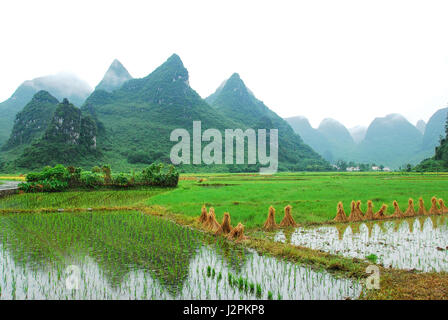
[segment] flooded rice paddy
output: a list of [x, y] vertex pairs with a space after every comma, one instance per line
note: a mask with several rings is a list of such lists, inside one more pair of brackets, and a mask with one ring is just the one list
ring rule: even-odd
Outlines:
[[291, 234], [287, 236], [281, 232], [275, 235], [275, 241], [287, 242], [297, 245], [341, 255], [348, 257], [375, 260], [386, 267], [391, 267], [401, 269], [414, 269], [426, 272], [448, 271], [448, 219], [444, 216], [433, 216], [429, 217], [421, 217], [412, 219], [362, 223], [348, 225], [326, 226], [311, 228], [298, 228]]
[[358, 297], [362, 287], [357, 281], [337, 277], [324, 271], [318, 271], [254, 252], [185, 227], [181, 227], [171, 222], [137, 212], [88, 212], [84, 213], [24, 214], [0, 216], [0, 299], [341, 299]]

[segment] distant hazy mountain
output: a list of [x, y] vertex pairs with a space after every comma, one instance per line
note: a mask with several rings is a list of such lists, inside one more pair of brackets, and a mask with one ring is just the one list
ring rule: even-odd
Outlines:
[[355, 158], [359, 161], [370, 163], [384, 164], [395, 168], [406, 163], [416, 163], [426, 156], [422, 152], [421, 147], [423, 136], [419, 130], [400, 114], [391, 114], [384, 117], [376, 118], [369, 126], [364, 140], [360, 144], [356, 151]]
[[9, 138], [14, 122], [16, 114], [32, 99], [33, 95], [39, 91], [44, 90], [48, 92], [55, 97], [60, 100], [67, 98], [77, 106], [81, 106], [92, 90], [88, 84], [71, 74], [63, 73], [42, 77], [26, 81], [19, 86], [10, 98], [0, 104], [0, 146]]
[[132, 77], [123, 65], [119, 61], [115, 59], [110, 66], [100, 83], [96, 86], [95, 90], [104, 90], [110, 92], [117, 89], [123, 85], [128, 80], [132, 79]]
[[448, 107], [440, 109], [433, 114], [426, 125], [426, 128], [424, 133], [423, 142], [422, 148], [426, 150], [427, 149], [433, 152], [435, 147], [439, 145], [440, 137], [445, 137], [445, 123], [447, 118], [448, 112]]
[[418, 120], [416, 124], [416, 128], [423, 134], [425, 133], [426, 124], [424, 120]]
[[296, 134], [289, 124], [266, 106], [262, 101], [258, 100], [250, 90], [246, 86], [237, 73], [235, 73], [227, 80], [211, 95], [206, 100], [209, 104], [217, 109], [225, 116], [237, 122], [242, 123], [244, 127], [268, 129], [274, 128], [279, 130], [279, 162], [285, 167], [296, 170], [321, 170], [324, 168], [328, 168], [329, 164], [325, 161], [307, 145], [302, 140], [298, 134]]
[[325, 158], [333, 163], [340, 159], [347, 161], [354, 161], [359, 163], [382, 164], [393, 168], [397, 168], [408, 163], [414, 164], [431, 155], [431, 150], [426, 149], [422, 149], [423, 135], [419, 130], [402, 116], [397, 114], [392, 114], [385, 117], [376, 118], [367, 128], [359, 126], [347, 130], [345, 126], [333, 119], [324, 119], [317, 129], [312, 128], [307, 119], [303, 117], [295, 117], [286, 119], [293, 129], [303, 137], [304, 141]]
[[307, 118], [302, 116], [295, 117], [287, 118], [285, 120], [287, 121], [296, 133], [300, 135], [304, 142], [313, 148], [317, 152], [323, 156], [326, 160], [331, 161], [335, 161], [333, 154], [332, 146], [324, 135], [316, 129], [312, 127]]
[[358, 125], [349, 129], [348, 129], [353, 139], [356, 144], [360, 143], [365, 137], [367, 131], [367, 127]]
[[329, 142], [332, 150], [333, 156], [335, 160], [341, 159], [346, 160], [350, 160], [350, 154], [352, 153], [355, 146], [355, 143], [347, 128], [339, 122], [331, 118], [327, 118], [322, 121], [317, 129]]

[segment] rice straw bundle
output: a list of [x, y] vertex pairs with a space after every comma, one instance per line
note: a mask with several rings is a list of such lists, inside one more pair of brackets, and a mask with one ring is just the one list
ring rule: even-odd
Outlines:
[[237, 223], [239, 224], [234, 228], [232, 230], [227, 236], [228, 239], [233, 240], [237, 240], [237, 241], [246, 239], [246, 237], [244, 235], [244, 227], [241, 223]]
[[232, 227], [230, 221], [231, 223], [230, 214], [227, 212], [225, 212], [223, 218], [221, 226], [222, 230], [225, 234], [230, 233], [233, 228]]
[[334, 221], [339, 222], [347, 222], [348, 220], [348, 219], [345, 212], [343, 208], [343, 206], [342, 202], [339, 202], [337, 206], [337, 213], [335, 219], [334, 217]]
[[417, 212], [417, 215], [428, 215], [428, 213], [424, 206], [424, 202], [421, 196], [419, 199], [419, 208]]
[[412, 198], [411, 197], [408, 201], [408, 207], [405, 212], [404, 215], [407, 217], [412, 217], [416, 215], [416, 213], [414, 207], [414, 203]]
[[264, 229], [268, 231], [274, 230], [274, 229], [278, 228], [278, 226], [275, 221], [275, 209], [271, 206], [270, 205], [268, 216], [266, 221], [264, 224]]
[[400, 208], [399, 207], [399, 206], [396, 200], [394, 200], [393, 203], [394, 209], [394, 213], [389, 217], [398, 218], [403, 218], [404, 216], [404, 215]]
[[361, 221], [363, 220], [363, 217], [356, 208], [356, 206], [355, 201], [352, 201], [351, 204], [351, 212], [349, 217], [348, 220], [352, 222]]
[[437, 206], [437, 201], [436, 197], [433, 196], [431, 199], [431, 202], [432, 204], [430, 209], [429, 212], [430, 215], [437, 215], [441, 214], [441, 212]]
[[448, 213], [448, 209], [445, 205], [443, 199], [439, 199], [440, 211], [443, 213]]
[[367, 205], [367, 210], [365, 215], [364, 216], [364, 220], [373, 220], [374, 216], [373, 209], [373, 204], [371, 200], [368, 200]]
[[201, 210], [201, 214], [199, 218], [199, 222], [203, 224], [207, 221], [207, 210], [205, 205], [203, 205]]
[[383, 204], [379, 210], [379, 211], [374, 214], [374, 219], [377, 220], [381, 220], [386, 218], [385, 214], [383, 213], [385, 213], [387, 209], [387, 205]]
[[293, 208], [289, 205], [287, 205], [284, 209], [285, 214], [280, 224], [281, 227], [295, 226], [297, 225], [293, 218], [291, 214], [291, 208]]

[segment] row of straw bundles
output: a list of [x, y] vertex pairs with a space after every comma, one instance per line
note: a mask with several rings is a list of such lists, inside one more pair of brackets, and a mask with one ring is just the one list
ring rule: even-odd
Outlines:
[[[414, 208], [414, 201], [410, 198], [408, 202], [408, 207], [405, 212], [402, 212], [396, 200], [393, 201], [394, 211], [393, 215], [386, 215], [387, 205], [383, 204], [379, 210], [375, 214], [373, 211], [373, 204], [371, 200], [368, 200], [367, 205], [367, 210], [364, 215], [360, 208], [362, 201], [351, 201], [351, 211], [348, 218], [344, 210], [342, 202], [339, 202], [337, 206], [337, 212], [334, 221], [339, 222], [346, 222], [348, 221], [353, 222], [367, 220], [378, 220], [392, 218], [398, 218], [411, 217], [421, 215], [430, 215], [448, 213], [448, 209], [445, 205], [443, 199], [436, 200], [436, 197], [432, 197], [431, 201], [432, 205], [429, 211], [425, 210], [423, 198], [419, 197], [419, 207], [417, 213]], [[439, 203], [439, 207], [437, 206], [437, 202]]]
[[210, 207], [208, 214], [205, 205], [201, 208], [201, 214], [199, 218], [199, 222], [207, 229], [213, 232], [217, 235], [225, 234], [228, 239], [244, 240], [246, 238], [244, 235], [244, 226], [240, 222], [234, 229], [231, 225], [230, 213], [225, 212], [223, 218], [221, 225], [216, 219], [216, 215], [213, 207]]
[[263, 226], [265, 230], [270, 231], [275, 229], [279, 227], [280, 226], [281, 227], [296, 226], [297, 225], [293, 218], [291, 214], [291, 209], [293, 208], [289, 205], [284, 208], [285, 213], [280, 225], [277, 225], [275, 221], [275, 208], [271, 206], [269, 208], [268, 216], [266, 221]]

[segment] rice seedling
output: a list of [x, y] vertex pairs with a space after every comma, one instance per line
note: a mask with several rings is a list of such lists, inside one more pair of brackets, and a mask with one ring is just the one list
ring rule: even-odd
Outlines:
[[[267, 293], [261, 291], [262, 286], [288, 299], [327, 298], [340, 299], [347, 295], [356, 298], [360, 292], [360, 286], [351, 280], [337, 279], [328, 274], [322, 274], [300, 266], [301, 282], [290, 280], [292, 270], [299, 270], [295, 264], [259, 255], [235, 246], [221, 238], [216, 238], [137, 211], [117, 212], [92, 212], [73, 212], [0, 215], [0, 299], [212, 299], [267, 299]], [[80, 267], [79, 290], [67, 290], [65, 286], [66, 268], [69, 264]], [[329, 285], [333, 288], [329, 293], [318, 288]]]

